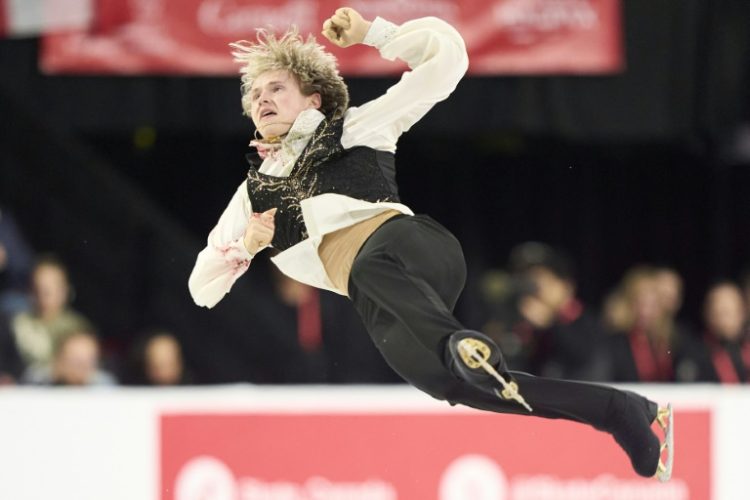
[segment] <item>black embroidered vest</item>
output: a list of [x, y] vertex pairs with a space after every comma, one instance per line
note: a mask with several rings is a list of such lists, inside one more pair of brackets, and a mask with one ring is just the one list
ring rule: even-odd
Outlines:
[[277, 177], [258, 172], [260, 163], [258, 155], [247, 155], [251, 167], [248, 172], [247, 187], [253, 211], [262, 212], [276, 207], [275, 230], [272, 246], [283, 251], [308, 237], [300, 206], [301, 200], [326, 193], [335, 193], [370, 202], [399, 202], [395, 174], [395, 159], [393, 154], [362, 146], [344, 150], [340, 141], [343, 129], [343, 119], [332, 121], [324, 119], [317, 128], [297, 160], [288, 177]]

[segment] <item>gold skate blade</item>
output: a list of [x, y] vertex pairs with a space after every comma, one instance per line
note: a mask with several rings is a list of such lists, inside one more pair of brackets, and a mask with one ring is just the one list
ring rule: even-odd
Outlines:
[[671, 412], [671, 404], [666, 407], [660, 407], [657, 412], [656, 420], [662, 430], [666, 432], [669, 423], [669, 419]]
[[671, 404], [668, 404], [666, 408], [659, 408], [656, 420], [660, 427], [664, 431], [665, 437], [664, 441], [659, 448], [662, 454], [665, 450], [667, 455], [665, 460], [660, 456], [656, 474], [655, 477], [661, 482], [666, 482], [671, 478], [674, 462], [674, 416]]
[[[500, 394], [504, 399], [512, 399], [512, 395], [511, 390], [508, 389], [504, 389]], [[516, 382], [512, 381], [509, 382], [510, 389], [511, 389], [517, 393], [518, 393], [518, 386]]]
[[[516, 383], [506, 381], [487, 361], [489, 358], [489, 349], [484, 342], [478, 341], [468, 338], [460, 340], [457, 346], [462, 359], [469, 357], [480, 367], [495, 378], [504, 387], [502, 392], [495, 390], [498, 396], [504, 399], [514, 400], [520, 404], [530, 412], [534, 412], [518, 391], [518, 387]], [[488, 349], [486, 358], [475, 346], [475, 342], [478, 342]]]
[[478, 339], [470, 338], [465, 338], [458, 342], [459, 353], [465, 365], [472, 369], [478, 369], [481, 365], [479, 358], [475, 358], [476, 354], [486, 362], [490, 357], [491, 353], [489, 346], [484, 342]]

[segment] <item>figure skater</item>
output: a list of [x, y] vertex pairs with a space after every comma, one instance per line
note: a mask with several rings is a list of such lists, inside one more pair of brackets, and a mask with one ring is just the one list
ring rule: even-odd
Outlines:
[[[349, 297], [374, 341], [392, 368], [411, 384], [438, 399], [494, 412], [524, 414], [577, 421], [611, 434], [627, 454], [636, 473], [666, 481], [672, 473], [672, 406], [662, 407], [638, 394], [601, 385], [544, 378], [509, 370], [497, 345], [484, 334], [464, 328], [452, 313], [467, 276], [460, 243], [448, 230], [426, 215], [415, 215], [399, 198], [395, 177], [394, 155], [398, 138], [438, 103], [448, 97], [469, 67], [464, 40], [450, 24], [432, 17], [413, 20], [398, 26], [379, 17], [369, 22], [352, 8], [340, 8], [323, 24], [322, 35], [340, 48], [362, 43], [376, 48], [386, 60], [402, 59], [410, 68], [385, 94], [359, 107], [350, 107], [347, 88], [337, 69], [337, 60], [310, 36], [305, 39], [293, 28], [280, 37], [260, 29], [256, 41], [232, 43], [234, 59], [241, 65], [242, 107], [256, 127], [256, 137], [250, 144], [258, 153], [249, 156], [250, 169], [208, 237], [207, 246], [199, 254], [188, 284], [196, 304], [212, 308], [247, 270], [255, 254], [270, 246], [281, 251], [272, 260], [282, 272], [301, 282]], [[665, 434], [663, 445], [651, 427], [656, 422]]]

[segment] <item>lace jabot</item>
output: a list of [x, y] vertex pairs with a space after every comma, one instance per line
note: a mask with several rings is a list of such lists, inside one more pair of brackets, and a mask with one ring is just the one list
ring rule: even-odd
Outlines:
[[286, 135], [279, 141], [252, 140], [249, 145], [256, 148], [259, 156], [262, 160], [282, 163], [285, 169], [292, 167], [306, 146], [319, 124], [326, 116], [317, 109], [308, 109], [301, 112]]

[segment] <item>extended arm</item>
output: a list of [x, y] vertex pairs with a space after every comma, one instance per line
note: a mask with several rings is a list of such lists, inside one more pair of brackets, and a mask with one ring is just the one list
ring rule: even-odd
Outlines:
[[[468, 57], [463, 39], [453, 27], [441, 19], [430, 17], [413, 20], [397, 26], [378, 17], [371, 23], [362, 19], [353, 9], [338, 9], [336, 14], [324, 24], [324, 35], [339, 46], [348, 46], [358, 42], [364, 27], [368, 28], [360, 42], [376, 47], [384, 58], [390, 60], [400, 59], [406, 62], [410, 69], [403, 74], [399, 82], [391, 87], [384, 95], [359, 107], [350, 108], [346, 117], [346, 125], [342, 143], [346, 148], [364, 144], [382, 150], [395, 151], [398, 137], [420, 119], [437, 103], [447, 98], [454, 89], [468, 68]], [[346, 13], [351, 25], [347, 31], [341, 18]]]

